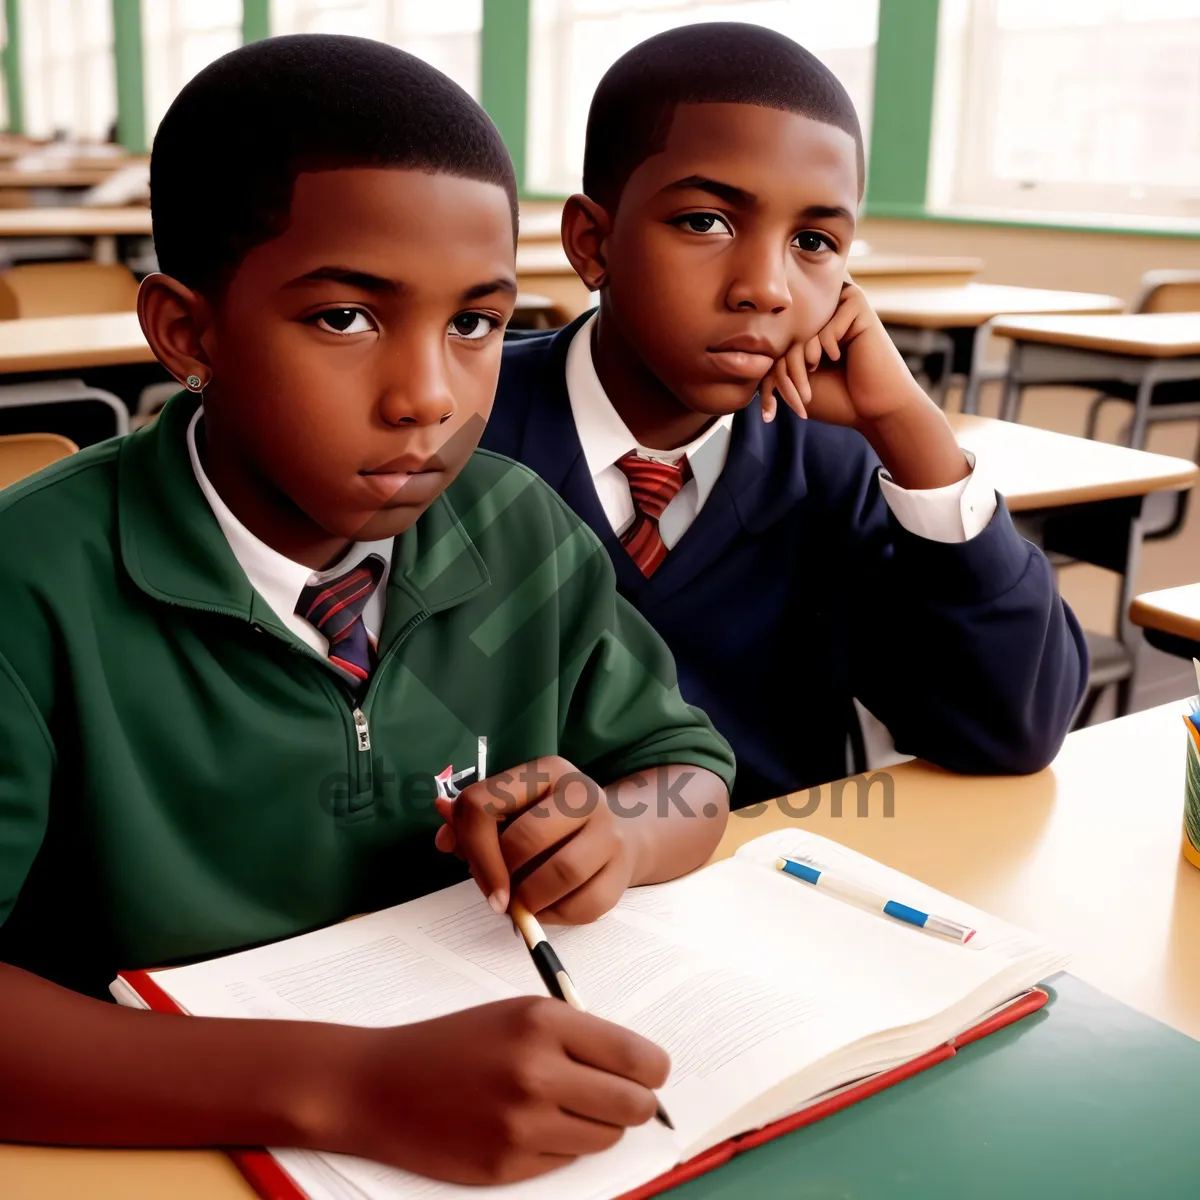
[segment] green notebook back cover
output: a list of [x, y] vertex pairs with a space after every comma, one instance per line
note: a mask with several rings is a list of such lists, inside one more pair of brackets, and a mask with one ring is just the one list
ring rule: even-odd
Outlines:
[[1019, 1200], [1024, 1197], [1198, 1199], [1200, 1191], [1200, 1043], [1124, 1005], [1068, 975], [1058, 975], [1046, 987], [1051, 1000], [1041, 1011], [964, 1049], [948, 1061], [826, 1119], [740, 1155], [721, 1168], [668, 1193], [672, 1200], [966, 1200]]

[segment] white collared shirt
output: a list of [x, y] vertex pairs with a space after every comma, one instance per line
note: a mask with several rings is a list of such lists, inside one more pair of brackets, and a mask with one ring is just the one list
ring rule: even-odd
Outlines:
[[323, 583], [344, 573], [370, 554], [380, 555], [385, 565], [382, 579], [368, 600], [362, 615], [364, 626], [373, 637], [377, 637], [383, 621], [387, 578], [389, 573], [394, 539], [353, 543], [337, 564], [319, 572], [285, 557], [260, 540], [231, 511], [216, 491], [204, 471], [196, 445], [196, 429], [204, 411], [201, 406], [193, 416], [187, 434], [189, 455], [196, 479], [234, 555], [255, 591], [267, 602], [284, 626], [323, 657], [328, 657], [328, 640], [311, 623], [294, 612], [301, 593], [309, 583]]
[[[674, 463], [687, 454], [693, 476], [667, 505], [658, 525], [666, 549], [671, 550], [697, 516], [724, 467], [729, 448], [733, 419], [732, 414], [721, 417], [689, 444], [667, 452], [641, 446], [609, 400], [595, 370], [592, 354], [593, 315], [575, 334], [568, 349], [565, 367], [566, 385], [575, 426], [600, 503], [613, 530], [619, 535], [634, 521], [634, 507], [628, 479], [615, 463], [631, 449], [644, 457]], [[971, 472], [965, 479], [938, 489], [908, 490], [898, 487], [886, 472], [880, 471], [880, 489], [894, 516], [907, 531], [935, 542], [958, 543], [977, 536], [992, 519], [996, 506], [996, 495], [968, 452]], [[869, 768], [878, 768], [910, 757], [898, 755], [888, 729], [855, 700], [861, 721]]]

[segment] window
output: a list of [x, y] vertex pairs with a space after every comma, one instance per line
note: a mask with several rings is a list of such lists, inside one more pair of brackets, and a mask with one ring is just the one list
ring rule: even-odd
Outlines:
[[146, 120], [147, 137], [151, 137], [176, 95], [193, 76], [217, 58], [241, 45], [242, 0], [154, 0], [141, 6]]
[[436, 3], [431, 0], [271, 0], [271, 31], [275, 34], [326, 32], [368, 37], [394, 44], [436, 67], [477, 99], [479, 94], [479, 43], [482, 26], [482, 0], [456, 0]]
[[1165, 224], [1200, 219], [1200, 0], [942, 0], [938, 71], [929, 194], [931, 208], [964, 213], [1029, 209], [1045, 216], [1090, 214], [1100, 224], [1106, 215], [1137, 214]]
[[771, 27], [798, 41], [828, 65], [844, 84], [857, 109], [865, 138], [869, 135], [879, 0], [643, 0], [621, 3], [614, 0], [532, 0], [526, 188], [535, 193], [570, 193], [580, 186], [587, 114], [596, 85], [615, 60], [642, 40], [668, 29], [695, 22], [739, 21]]
[[89, 0], [22, 0], [19, 8], [25, 131], [34, 137], [49, 138], [59, 133], [73, 140], [107, 140], [117, 115], [111, 4]]

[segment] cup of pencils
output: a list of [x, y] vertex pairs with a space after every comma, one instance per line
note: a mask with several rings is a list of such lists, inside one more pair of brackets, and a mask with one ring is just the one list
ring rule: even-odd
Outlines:
[[[1200, 868], [1200, 695], [1191, 701], [1191, 711], [1184, 719], [1188, 734], [1185, 782], [1184, 813], [1182, 851], [1185, 858], [1193, 865]], [[1200, 680], [1200, 663], [1196, 663], [1197, 671]]]

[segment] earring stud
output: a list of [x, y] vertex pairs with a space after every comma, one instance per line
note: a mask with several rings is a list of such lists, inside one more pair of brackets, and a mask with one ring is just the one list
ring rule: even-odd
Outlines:
[[191, 374], [186, 377], [185, 384], [188, 389], [194, 392], [198, 392], [202, 390], [203, 386], [203, 382], [199, 376], [195, 374]]

